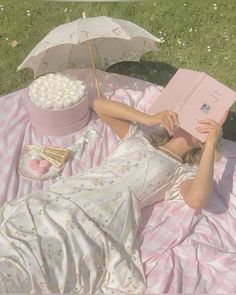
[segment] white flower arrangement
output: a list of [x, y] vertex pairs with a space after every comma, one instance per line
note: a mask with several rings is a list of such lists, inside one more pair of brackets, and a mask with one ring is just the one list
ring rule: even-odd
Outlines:
[[61, 109], [67, 108], [79, 102], [84, 96], [86, 88], [82, 81], [57, 73], [58, 74], [49, 74], [42, 76], [37, 79], [33, 81], [29, 87], [29, 96], [32, 102], [39, 107], [46, 109], [56, 110]]

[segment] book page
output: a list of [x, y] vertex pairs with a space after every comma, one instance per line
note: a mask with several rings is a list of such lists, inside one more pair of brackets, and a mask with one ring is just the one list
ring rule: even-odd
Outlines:
[[204, 142], [207, 136], [196, 131], [194, 127], [197, 125], [197, 120], [212, 119], [219, 123], [224, 114], [226, 110], [228, 110], [235, 100], [236, 98], [236, 93], [232, 90], [216, 80], [211, 77], [207, 75], [202, 81], [199, 86], [191, 96], [186, 104], [184, 105], [179, 113], [180, 126], [194, 136]]

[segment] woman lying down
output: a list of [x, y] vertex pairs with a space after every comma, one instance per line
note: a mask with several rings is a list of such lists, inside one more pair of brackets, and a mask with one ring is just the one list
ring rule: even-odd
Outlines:
[[[190, 207], [198, 209], [204, 207], [208, 201], [212, 184], [215, 149], [222, 129], [216, 122], [210, 120], [202, 121], [197, 128], [201, 132], [209, 134], [202, 150], [198, 141], [177, 126], [178, 121], [176, 113], [166, 111], [151, 115], [147, 115], [124, 104], [103, 99], [96, 99], [93, 104], [94, 109], [102, 120], [110, 126], [121, 140], [117, 147], [101, 165], [62, 180], [48, 187], [48, 189], [32, 193], [23, 198], [6, 203], [0, 210], [0, 293], [142, 293], [145, 289], [145, 278], [136, 237], [141, 208], [164, 199], [183, 199]], [[137, 123], [152, 125], [161, 124], [171, 136], [170, 140], [162, 146], [157, 147], [155, 134], [146, 139], [144, 132], [140, 130]], [[189, 165], [186, 161], [192, 162], [199, 158], [199, 166]], [[195, 157], [199, 150], [202, 158]]]

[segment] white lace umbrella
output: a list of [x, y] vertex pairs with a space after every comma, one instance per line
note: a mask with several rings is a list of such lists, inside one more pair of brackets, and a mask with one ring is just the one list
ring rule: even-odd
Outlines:
[[156, 50], [155, 42], [160, 42], [160, 40], [142, 28], [128, 21], [101, 16], [89, 18], [81, 18], [75, 21], [61, 25], [51, 31], [37, 44], [19, 67], [18, 70], [25, 68], [32, 68], [34, 72], [34, 77], [51, 72], [59, 72], [69, 68], [84, 68], [91, 67], [91, 58], [88, 52], [87, 45], [91, 43], [96, 69], [105, 70], [114, 64], [123, 61], [139, 61], [140, 57], [147, 51]]

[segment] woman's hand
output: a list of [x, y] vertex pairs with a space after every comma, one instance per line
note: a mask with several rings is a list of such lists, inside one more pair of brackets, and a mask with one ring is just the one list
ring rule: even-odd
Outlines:
[[160, 124], [166, 129], [170, 136], [174, 135], [173, 134], [174, 129], [174, 125], [179, 125], [178, 117], [176, 113], [172, 111], [164, 111], [157, 113], [149, 115], [148, 114], [146, 125], [151, 126], [155, 125]]
[[198, 120], [199, 124], [196, 128], [196, 130], [202, 133], [208, 133], [208, 135], [205, 144], [207, 145], [211, 145], [214, 147], [215, 147], [219, 139], [222, 134], [222, 130], [221, 125], [216, 122], [215, 121], [210, 119], [205, 119], [207, 120]]

